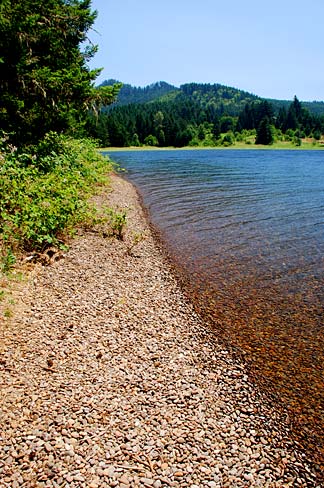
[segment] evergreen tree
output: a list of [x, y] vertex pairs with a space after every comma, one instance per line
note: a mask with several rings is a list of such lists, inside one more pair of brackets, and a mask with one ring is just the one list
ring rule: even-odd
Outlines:
[[248, 103], [240, 113], [238, 119], [237, 126], [237, 130], [240, 131], [244, 129], [249, 130], [254, 129], [255, 127], [255, 114], [254, 105], [249, 103]]
[[0, 61], [1, 65], [0, 84], [0, 129], [14, 134], [13, 138], [20, 143], [28, 143], [36, 141], [49, 130], [72, 132], [81, 121], [81, 114], [86, 112], [91, 107], [98, 109], [101, 103], [109, 104], [118, 91], [118, 86], [105, 88], [100, 91], [94, 89], [92, 84], [100, 70], [90, 70], [86, 64], [96, 51], [96, 47], [88, 46], [82, 51], [80, 46], [86, 41], [88, 32], [96, 17], [96, 12], [91, 11], [90, 0], [26, 0], [22, 1], [10, 0], [2, 0], [0, 8]]
[[286, 131], [289, 129], [295, 130], [297, 129], [299, 125], [296, 113], [295, 108], [293, 104], [291, 104], [288, 110], [286, 121], [284, 126], [284, 130]]
[[256, 139], [255, 144], [271, 145], [274, 141], [273, 131], [273, 127], [270, 123], [269, 117], [266, 115], [260, 122], [260, 123], [257, 129]]
[[276, 119], [276, 126], [278, 129], [285, 130], [287, 118], [287, 109], [286, 111], [285, 107], [280, 107], [277, 118]]

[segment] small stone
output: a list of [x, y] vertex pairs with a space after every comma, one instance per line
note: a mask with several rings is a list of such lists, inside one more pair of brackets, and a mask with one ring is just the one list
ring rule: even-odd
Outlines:
[[126, 475], [122, 475], [119, 479], [119, 482], [127, 485], [129, 484], [129, 480], [127, 476]]
[[246, 481], [248, 481], [252, 482], [254, 479], [252, 474], [250, 473], [246, 474], [243, 475], [245, 476], [243, 476]]
[[44, 449], [48, 452], [54, 451], [53, 450], [53, 446], [48, 442], [47, 441], [44, 445]]
[[81, 474], [77, 474], [73, 476], [73, 480], [76, 481], [84, 482], [85, 480], [85, 479]]
[[174, 477], [183, 477], [184, 475], [183, 471], [177, 471], [173, 473]]
[[149, 478], [141, 478], [140, 480], [144, 485], [149, 486], [153, 486], [154, 482], [154, 480]]
[[113, 477], [115, 472], [115, 468], [113, 466], [109, 468], [108, 468], [104, 470], [103, 469], [103, 474], [104, 476]]

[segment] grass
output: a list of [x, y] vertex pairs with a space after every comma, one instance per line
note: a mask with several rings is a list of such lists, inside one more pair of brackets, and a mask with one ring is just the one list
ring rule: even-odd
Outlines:
[[207, 149], [228, 150], [239, 149], [258, 150], [262, 149], [271, 150], [319, 150], [324, 149], [324, 145], [323, 141], [314, 143], [311, 139], [303, 139], [301, 145], [302, 146], [296, 146], [293, 142], [287, 141], [278, 141], [271, 145], [255, 145], [251, 139], [250, 144], [243, 142], [237, 141], [232, 145], [226, 147], [222, 146], [214, 146], [210, 147], [202, 146], [170, 147], [159, 147], [145, 146], [137, 147], [133, 146], [129, 147], [110, 147], [100, 148], [100, 151], [114, 152], [117, 151], [154, 151], [177, 150], [196, 150]]

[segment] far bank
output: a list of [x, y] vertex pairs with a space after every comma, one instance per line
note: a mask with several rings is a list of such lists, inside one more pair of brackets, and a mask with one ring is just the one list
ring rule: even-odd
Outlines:
[[227, 146], [188, 146], [180, 147], [170, 146], [166, 147], [152, 146], [138, 146], [116, 147], [104, 147], [100, 148], [100, 151], [109, 151], [113, 152], [120, 151], [158, 151], [183, 150], [187, 151], [206, 150], [252, 150], [256, 151], [261, 150], [291, 150], [295, 151], [312, 150], [324, 150], [324, 144], [317, 143], [315, 144], [305, 141], [299, 147], [289, 142], [279, 142], [272, 145], [261, 145], [238, 143]]

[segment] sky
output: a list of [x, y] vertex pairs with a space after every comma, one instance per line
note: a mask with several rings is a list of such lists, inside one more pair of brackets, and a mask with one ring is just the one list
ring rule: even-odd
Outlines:
[[324, 100], [324, 0], [273, 0], [265, 2], [260, 0], [92, 0], [92, 9], [97, 10], [98, 17], [89, 35], [91, 42], [98, 45], [99, 50], [90, 63], [91, 68], [104, 68], [96, 83], [112, 78], [136, 86], [145, 86], [158, 81], [165, 81], [176, 86], [189, 82], [218, 83], [244, 90], [262, 97], [291, 100], [296, 95], [301, 100]]

